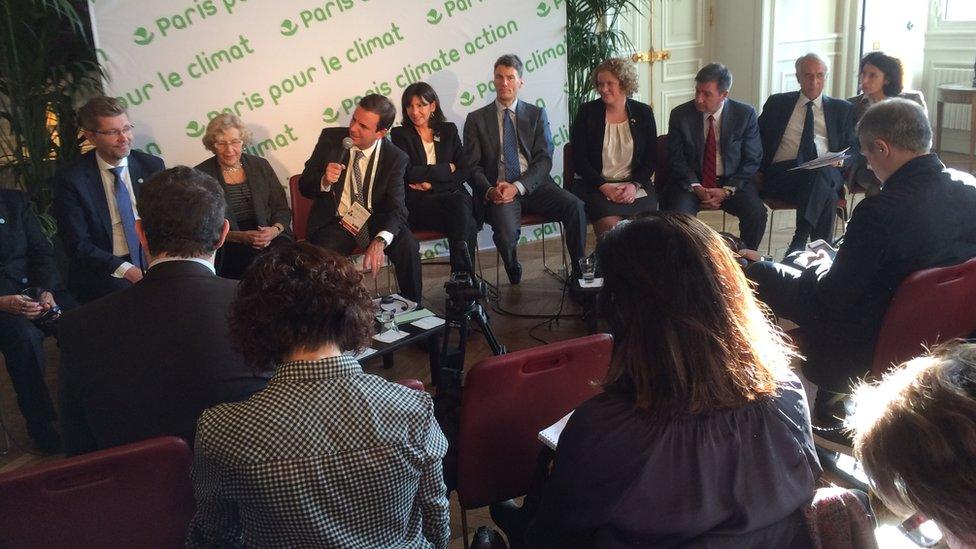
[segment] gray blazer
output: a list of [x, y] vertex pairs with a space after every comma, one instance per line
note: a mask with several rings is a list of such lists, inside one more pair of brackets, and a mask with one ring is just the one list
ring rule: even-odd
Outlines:
[[[866, 96], [862, 93], [847, 100], [854, 106], [854, 114], [855, 122], [859, 120], [871, 105]], [[927, 106], [921, 92], [913, 91], [902, 91], [897, 97], [913, 101], [920, 105], [927, 114]]]
[[[291, 236], [291, 226], [292, 214], [284, 190], [270, 164], [266, 159], [242, 153], [241, 163], [247, 177], [247, 183], [251, 190], [255, 216], [258, 224], [262, 226], [269, 226], [279, 222], [285, 229], [285, 233]], [[208, 174], [215, 178], [226, 192], [227, 185], [225, 181], [217, 158], [214, 156], [198, 164], [195, 168]], [[230, 224], [230, 230], [240, 230], [235, 217], [228, 204], [226, 216]]]
[[[498, 179], [498, 167], [501, 151], [496, 103], [493, 101], [487, 105], [468, 114], [464, 126], [464, 152], [471, 171], [468, 181], [473, 189], [475, 198], [483, 200], [489, 188], [495, 185]], [[519, 180], [525, 188], [527, 194], [531, 194], [539, 185], [547, 183], [556, 185], [550, 174], [552, 164], [553, 144], [548, 120], [545, 110], [526, 101], [518, 100], [515, 113], [519, 149], [528, 162], [528, 167]]]

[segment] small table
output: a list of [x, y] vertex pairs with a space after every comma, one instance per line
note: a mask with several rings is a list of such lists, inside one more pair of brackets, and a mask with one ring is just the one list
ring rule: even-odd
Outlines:
[[[383, 369], [390, 369], [393, 365], [393, 353], [400, 349], [413, 344], [423, 342], [428, 353], [432, 381], [436, 383], [437, 375], [440, 365], [440, 337], [444, 330], [445, 324], [429, 329], [420, 328], [411, 324], [398, 325], [399, 330], [407, 333], [407, 336], [390, 343], [381, 342], [371, 338], [368, 346], [376, 350], [376, 352], [359, 359], [360, 364], [364, 364], [369, 361], [376, 358], [383, 358]], [[376, 324], [378, 332], [383, 330], [378, 322]]]
[[970, 171], [973, 171], [974, 161], [976, 161], [976, 88], [969, 84], [942, 84], [937, 87], [936, 117], [934, 147], [936, 153], [941, 153], [942, 134], [945, 103], [971, 105], [969, 153], [970, 161], [969, 160]]

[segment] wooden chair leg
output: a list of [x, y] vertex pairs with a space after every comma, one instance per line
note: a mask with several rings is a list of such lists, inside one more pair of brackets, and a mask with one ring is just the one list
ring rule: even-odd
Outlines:
[[775, 210], [771, 209], [770, 211], [769, 220], [768, 234], [767, 241], [767, 255], [768, 257], [771, 253], [772, 232], [773, 230]]
[[463, 545], [464, 549], [469, 549], [469, 541], [468, 532], [467, 517], [466, 510], [461, 507], [461, 520], [463, 541]]

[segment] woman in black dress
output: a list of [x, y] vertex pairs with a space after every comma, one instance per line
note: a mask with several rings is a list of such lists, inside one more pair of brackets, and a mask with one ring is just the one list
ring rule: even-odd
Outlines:
[[456, 125], [446, 121], [436, 93], [430, 85], [424, 82], [418, 82], [406, 87], [402, 97], [403, 126], [391, 129], [391, 137], [394, 144], [408, 154], [410, 161], [405, 176], [406, 187], [405, 198], [410, 228], [432, 230], [447, 234], [450, 247], [452, 272], [469, 271], [472, 266], [466, 265], [458, 249], [460, 242], [467, 243], [468, 253], [472, 258], [475, 252], [477, 231], [471, 196], [463, 185], [468, 173], [461, 142]]
[[615, 58], [604, 61], [594, 70], [594, 84], [601, 98], [582, 105], [571, 128], [572, 160], [577, 177], [581, 179], [576, 185], [576, 193], [585, 203], [587, 215], [593, 224], [597, 238], [612, 228], [622, 219], [658, 209], [658, 202], [651, 178], [655, 170], [657, 128], [650, 106], [629, 98], [637, 89], [637, 75], [632, 63], [628, 60]]
[[210, 120], [202, 140], [204, 146], [215, 155], [194, 167], [216, 178], [223, 188], [227, 205], [227, 216], [230, 228], [225, 244], [218, 252], [216, 263], [219, 276], [238, 280], [256, 256], [270, 245], [293, 241], [290, 229], [292, 215], [283, 188], [269, 162], [263, 158], [243, 153], [243, 148], [249, 144], [251, 134], [236, 115], [223, 113]]

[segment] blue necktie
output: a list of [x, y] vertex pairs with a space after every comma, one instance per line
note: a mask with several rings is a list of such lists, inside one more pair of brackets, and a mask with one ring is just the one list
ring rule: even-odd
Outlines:
[[142, 257], [139, 241], [135, 231], [135, 221], [131, 199], [128, 191], [122, 178], [122, 173], [125, 167], [120, 166], [108, 169], [114, 176], [114, 195], [116, 203], [130, 255], [130, 262], [141, 269], [145, 271], [145, 263]]
[[505, 164], [505, 180], [510, 183], [518, 181], [521, 175], [520, 166], [518, 155], [518, 146], [513, 116], [511, 109], [504, 109], [503, 132], [503, 156]]

